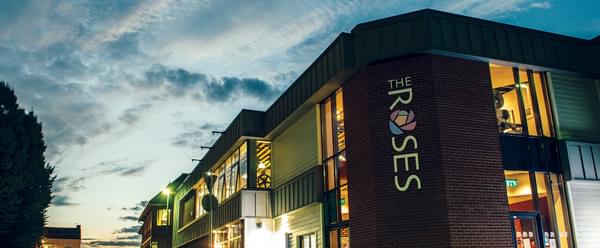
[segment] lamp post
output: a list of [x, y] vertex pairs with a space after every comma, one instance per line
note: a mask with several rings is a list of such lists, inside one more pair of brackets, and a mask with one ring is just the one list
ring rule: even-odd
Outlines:
[[[209, 215], [209, 236], [210, 248], [213, 248], [213, 223], [212, 219], [213, 215], [213, 210], [215, 209], [212, 209], [213, 204], [212, 199], [213, 201], [213, 197], [209, 197], [209, 205], [211, 209], [210, 208]], [[208, 185], [207, 188], [209, 192], [209, 194], [213, 195], [213, 181], [212, 172], [208, 171], [204, 173], [206, 177]]]
[[[169, 200], [171, 192], [169, 188], [168, 187], [162, 190], [162, 194], [166, 195], [167, 199], [166, 205], [167, 217], [165, 231], [165, 242], [167, 242], [169, 226], [170, 224], [170, 217]], [[168, 243], [166, 243], [165, 246], [166, 248], [168, 245]]]

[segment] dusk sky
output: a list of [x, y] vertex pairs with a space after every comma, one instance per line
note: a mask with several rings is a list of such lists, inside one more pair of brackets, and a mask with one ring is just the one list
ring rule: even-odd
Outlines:
[[210, 146], [217, 137], [210, 133], [214, 130], [223, 130], [242, 108], [265, 110], [327, 46], [341, 32], [349, 32], [356, 24], [425, 8], [432, 8], [587, 39], [600, 35], [600, 1], [461, 0], [457, 1], [171, 1], [9, 1], [0, 1], [0, 77], [14, 86], [20, 105], [28, 110], [33, 109], [43, 124], [47, 147], [46, 160], [55, 167], [54, 199], [48, 212], [50, 226], [73, 226], [81, 223], [85, 247], [108, 246], [138, 246], [139, 240], [137, 219], [144, 201], [149, 199], [180, 174], [193, 170], [192, 158], [201, 158], [204, 153], [200, 146]]

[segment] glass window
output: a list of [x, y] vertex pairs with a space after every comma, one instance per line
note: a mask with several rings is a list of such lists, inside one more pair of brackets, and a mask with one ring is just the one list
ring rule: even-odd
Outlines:
[[511, 211], [535, 211], [533, 200], [531, 184], [530, 175], [528, 171], [505, 171], [505, 180], [507, 192], [509, 207]]
[[213, 231], [213, 237], [214, 247], [229, 248], [243, 248], [242, 240], [243, 226], [241, 222], [236, 224], [230, 224], [220, 229]]
[[206, 212], [202, 206], [202, 200], [204, 196], [208, 194], [208, 190], [205, 183], [203, 181], [198, 188], [196, 192], [197, 192], [196, 201], [196, 214], [195, 218], [198, 218], [206, 213]]
[[344, 229], [347, 235], [347, 228], [350, 215], [347, 168], [345, 145], [345, 130], [343, 96], [343, 91], [341, 87], [332, 95], [325, 99], [321, 105], [321, 126], [323, 163], [324, 183], [326, 213], [326, 217], [330, 231], [329, 240], [330, 247], [348, 247], [349, 239], [341, 236]]
[[[508, 199], [511, 212], [516, 212], [514, 226], [520, 226], [525, 217], [521, 216], [523, 212], [528, 212], [531, 227], [535, 232], [539, 231], [542, 238], [543, 247], [558, 247], [557, 242], [561, 247], [568, 248], [572, 247], [572, 240], [570, 231], [562, 182], [560, 175], [554, 173], [542, 172], [512, 171], [505, 171], [505, 175]], [[515, 232], [517, 241], [522, 243], [525, 238], [532, 238], [530, 234]], [[539, 216], [540, 227], [535, 220], [532, 216]]]
[[271, 143], [266, 141], [256, 141], [257, 151], [257, 163], [258, 161], [257, 170], [257, 188], [271, 188], [271, 178], [272, 174], [271, 167]]
[[329, 231], [329, 247], [332, 248], [339, 248], [338, 239], [338, 233], [336, 229]]
[[335, 115], [336, 131], [336, 135], [337, 151], [341, 151], [345, 149], [345, 139], [344, 118], [343, 95], [342, 91], [343, 90], [339, 89], [336, 91], [335, 98]]
[[340, 231], [340, 241], [341, 247], [339, 248], [349, 248], [350, 246], [350, 241], [349, 228], [341, 228]]
[[335, 190], [336, 185], [335, 178], [335, 166], [334, 159], [329, 159], [326, 164], [327, 176], [327, 190]]
[[323, 152], [326, 158], [333, 155], [333, 140], [332, 107], [332, 103], [331, 99], [327, 99], [323, 105], [322, 108], [323, 135], [322, 134], [324, 145], [324, 150]]
[[316, 233], [309, 233], [311, 234], [307, 234], [298, 236], [298, 248], [317, 248], [317, 244]]
[[544, 73], [540, 72], [534, 72], [530, 70], [520, 69], [492, 64], [490, 64], [490, 74], [492, 83], [494, 103], [495, 107], [498, 126], [500, 133], [520, 134], [526, 134], [534, 136], [552, 136], [552, 123], [548, 99], [546, 90]]
[[164, 226], [169, 225], [169, 210], [167, 209], [158, 209], [157, 214], [157, 226]]
[[527, 70], [519, 69], [519, 82], [517, 86], [521, 93], [523, 101], [524, 107], [525, 118], [527, 122], [528, 134], [536, 136], [538, 135], [537, 129], [536, 118], [533, 104], [532, 95], [532, 84], [529, 82]]
[[341, 187], [340, 188], [340, 195], [341, 217], [342, 221], [346, 221], [349, 220], [349, 213], [348, 194], [348, 187], [349, 186], [345, 185]]
[[185, 197], [184, 197], [180, 203], [180, 205], [182, 208], [180, 215], [180, 220], [181, 226], [183, 226], [189, 223], [193, 220], [194, 220], [196, 215], [195, 214], [195, 196], [196, 196], [195, 192], [191, 192]]
[[545, 75], [540, 72], [533, 73], [534, 79], [534, 84], [538, 106], [539, 106], [539, 111], [542, 128], [543, 136], [549, 137], [553, 137], [551, 122], [551, 115], [549, 106], [549, 102], [547, 96], [547, 92], [545, 86]]
[[247, 187], [247, 180], [248, 176], [247, 171], [247, 143], [245, 142], [240, 146], [239, 153], [239, 161], [240, 167], [239, 165], [240, 175], [240, 180], [238, 184], [238, 190], [240, 190]]
[[559, 175], [550, 172], [550, 179], [551, 189], [553, 201], [553, 207], [556, 218], [556, 222], [558, 242], [560, 243], [560, 247], [565, 248], [573, 247], [573, 242], [571, 234], [567, 207], [565, 202], [565, 198], [564, 187], [562, 179]]
[[499, 131], [502, 133], [513, 133], [518, 134], [523, 133], [522, 127], [520, 105], [520, 100], [516, 85], [515, 84], [515, 80], [512, 68], [490, 64], [490, 72], [497, 118]]

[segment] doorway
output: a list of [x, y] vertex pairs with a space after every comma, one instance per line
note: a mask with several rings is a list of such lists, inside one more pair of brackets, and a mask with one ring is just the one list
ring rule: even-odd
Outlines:
[[541, 224], [540, 217], [539, 213], [535, 212], [511, 212], [511, 219], [513, 230], [513, 234], [516, 248], [543, 248], [544, 244], [540, 242], [541, 240]]

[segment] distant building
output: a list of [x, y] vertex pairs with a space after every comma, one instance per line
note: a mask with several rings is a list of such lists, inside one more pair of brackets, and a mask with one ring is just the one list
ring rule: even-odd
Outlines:
[[[166, 192], [160, 192], [152, 198], [142, 212], [138, 220], [143, 222], [138, 232], [138, 233], [142, 235], [141, 246], [143, 248], [164, 248], [171, 247], [172, 229], [173, 194], [166, 194]], [[170, 192], [174, 192], [179, 185], [184, 181], [188, 174], [182, 174], [166, 187]]]
[[81, 248], [81, 227], [82, 226], [78, 225], [74, 228], [62, 227], [45, 227], [44, 234], [42, 238], [40, 248]]

